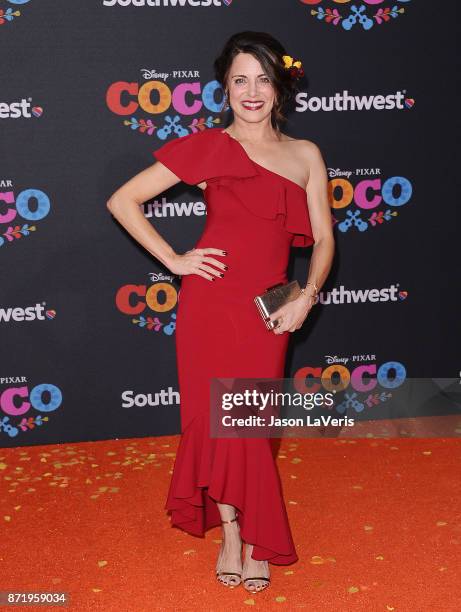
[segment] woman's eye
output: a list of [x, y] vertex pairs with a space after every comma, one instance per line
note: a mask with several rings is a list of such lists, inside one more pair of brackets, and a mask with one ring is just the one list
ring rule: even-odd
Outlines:
[[[238, 77], [240, 78], [236, 78], [234, 81], [235, 84], [244, 84], [246, 81], [246, 79], [242, 77]], [[267, 77], [263, 77], [259, 79], [263, 84], [267, 84], [271, 82], [269, 78]]]

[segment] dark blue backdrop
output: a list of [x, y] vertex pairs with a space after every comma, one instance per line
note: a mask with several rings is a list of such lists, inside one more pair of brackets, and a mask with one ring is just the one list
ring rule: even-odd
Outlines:
[[[0, 445], [8, 446], [179, 433], [179, 398], [175, 366], [174, 321], [179, 280], [132, 240], [106, 210], [106, 200], [122, 183], [154, 161], [151, 152], [162, 144], [166, 126], [180, 125], [187, 133], [216, 126], [216, 115], [205, 94], [213, 90], [212, 61], [230, 34], [245, 29], [269, 31], [283, 42], [289, 54], [302, 59], [307, 77], [284, 131], [295, 137], [311, 139], [321, 147], [329, 172], [337, 249], [333, 270], [305, 327], [292, 336], [286, 376], [297, 375], [307, 367], [328, 377], [337, 371], [356, 389], [363, 367], [375, 372], [394, 363], [406, 377], [457, 376], [459, 370], [457, 204], [455, 181], [457, 107], [455, 56], [457, 2], [443, 2], [443, 11], [426, 2], [337, 3], [333, 1], [265, 0], [214, 2], [159, 2], [153, 7], [142, 1], [72, 2], [0, 0], [0, 45], [2, 64], [0, 99], [0, 255], [2, 263], [0, 306], [1, 355], [0, 380]], [[207, 213], [199, 191], [181, 184], [144, 205], [145, 214], [179, 253], [190, 248], [199, 235]], [[305, 281], [311, 249], [294, 249], [289, 276]]]

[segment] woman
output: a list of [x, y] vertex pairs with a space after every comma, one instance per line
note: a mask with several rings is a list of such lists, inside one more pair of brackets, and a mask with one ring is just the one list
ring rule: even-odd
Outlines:
[[[242, 583], [249, 592], [261, 591], [270, 584], [269, 563], [287, 565], [297, 560], [276, 466], [268, 438], [218, 438], [210, 436], [210, 380], [215, 377], [283, 378], [289, 333], [301, 328], [330, 269], [334, 251], [331, 214], [328, 200], [326, 169], [319, 149], [312, 141], [292, 139], [280, 131], [281, 109], [295, 91], [296, 67], [288, 66], [285, 48], [268, 33], [244, 32], [232, 35], [214, 64], [217, 79], [223, 86], [227, 103], [233, 111], [233, 121], [226, 129], [214, 128], [171, 140], [153, 153], [157, 161], [118, 189], [108, 202], [108, 209], [141, 245], [182, 279], [178, 303], [176, 329], [177, 366], [181, 400], [181, 436], [166, 504], [173, 524], [194, 535], [203, 535], [206, 530], [222, 523], [223, 540], [216, 567], [217, 580], [230, 587]], [[195, 247], [183, 254], [176, 253], [145, 218], [138, 206], [181, 181], [203, 189], [207, 204], [206, 226]], [[286, 270], [291, 246], [314, 246], [305, 292], [270, 316], [279, 326], [268, 332], [252, 299], [277, 283], [287, 282]], [[242, 567], [242, 540], [246, 545]]]

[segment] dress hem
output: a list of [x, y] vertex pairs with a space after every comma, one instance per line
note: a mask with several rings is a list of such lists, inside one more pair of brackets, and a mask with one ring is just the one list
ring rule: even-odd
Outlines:
[[[207, 525], [201, 529], [194, 529], [192, 525], [195, 518], [184, 513], [185, 508], [173, 508], [168, 502], [164, 507], [171, 519], [171, 527], [177, 527], [190, 535], [203, 538], [205, 537], [205, 533], [212, 529], [221, 525], [221, 518], [208, 517]], [[240, 530], [242, 542], [254, 545], [251, 558], [258, 561], [265, 560], [274, 565], [290, 565], [297, 562], [299, 559], [296, 553], [285, 555], [261, 546], [247, 538], [245, 534], [246, 530], [244, 525], [240, 525]], [[235, 506], [238, 516], [243, 516], [242, 510], [231, 500], [222, 500], [216, 499], [207, 493], [207, 499], [211, 500], [215, 503], [220, 503]], [[204, 507], [200, 504], [193, 504], [182, 497], [181, 501], [191, 507], [193, 513], [194, 511], [193, 507], [198, 509]], [[198, 487], [203, 491], [208, 489], [208, 487]], [[191, 526], [186, 524], [191, 522]]]

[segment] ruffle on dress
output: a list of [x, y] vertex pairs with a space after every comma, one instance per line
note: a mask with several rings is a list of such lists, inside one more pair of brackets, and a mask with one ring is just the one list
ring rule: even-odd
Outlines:
[[208, 529], [221, 525], [219, 510], [215, 502], [232, 505], [237, 509], [242, 540], [253, 544], [252, 558], [280, 565], [291, 564], [298, 560], [291, 534], [285, 506], [281, 501], [282, 495], [281, 485], [273, 458], [269, 439], [224, 438], [218, 439], [209, 436], [209, 417], [199, 414], [182, 433], [165, 508], [171, 513], [172, 524], [193, 535], [202, 536]]
[[[254, 215], [271, 220], [282, 214], [284, 227], [292, 236], [291, 247], [308, 247], [315, 243], [309, 215], [306, 191], [293, 181], [258, 164], [250, 158], [241, 144], [229, 134], [218, 128], [213, 128], [171, 140], [153, 152], [153, 156], [167, 167], [186, 184], [193, 185], [206, 181], [208, 185], [206, 191], [214, 189], [229, 189], [234, 197]], [[261, 197], [261, 193], [270, 191], [271, 197]], [[271, 185], [271, 190], [266, 189], [268, 180]]]

